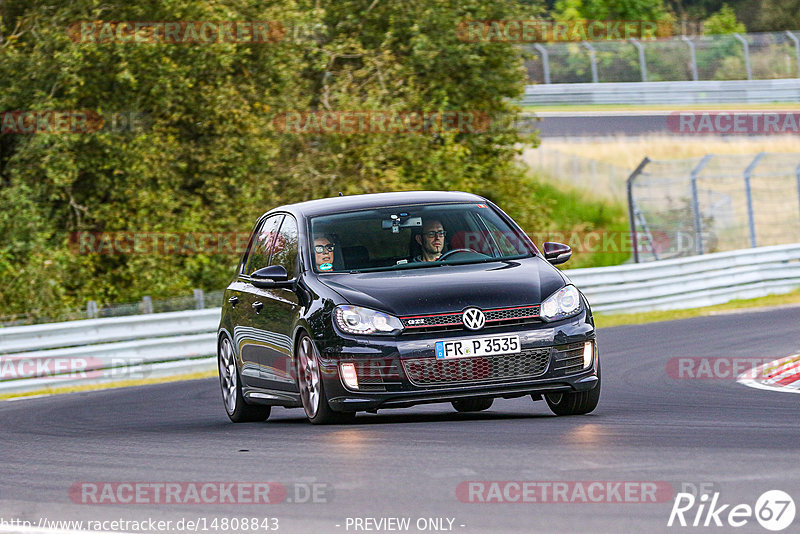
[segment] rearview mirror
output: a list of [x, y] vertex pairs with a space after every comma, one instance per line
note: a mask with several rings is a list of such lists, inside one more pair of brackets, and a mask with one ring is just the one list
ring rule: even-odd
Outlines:
[[274, 265], [262, 268], [255, 271], [250, 275], [252, 283], [255, 287], [262, 288], [277, 288], [275, 287], [289, 288], [293, 286], [295, 280], [289, 280], [288, 274], [285, 268], [281, 265]]
[[[392, 218], [387, 220], [382, 220], [382, 229], [393, 229], [417, 227], [422, 227], [422, 217], [410, 217], [404, 220], [403, 220], [398, 216], [392, 214]], [[396, 232], [398, 230], [392, 230]]]
[[564, 263], [570, 259], [572, 252], [569, 246], [561, 243], [553, 242], [544, 242], [542, 247], [545, 259], [553, 265], [556, 265]]

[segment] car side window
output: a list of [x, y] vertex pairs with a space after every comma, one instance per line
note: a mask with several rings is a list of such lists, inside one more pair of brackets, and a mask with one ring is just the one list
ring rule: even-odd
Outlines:
[[256, 270], [268, 266], [273, 246], [279, 227], [284, 215], [280, 214], [267, 218], [258, 231], [248, 258], [244, 273], [249, 276]]
[[291, 279], [296, 275], [297, 267], [298, 243], [298, 230], [296, 221], [293, 217], [287, 215], [284, 219], [276, 238], [272, 248], [272, 256], [269, 265], [282, 265], [286, 270]]

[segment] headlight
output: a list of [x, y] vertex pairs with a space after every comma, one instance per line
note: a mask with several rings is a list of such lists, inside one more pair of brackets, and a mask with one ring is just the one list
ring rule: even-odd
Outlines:
[[344, 332], [350, 334], [396, 334], [403, 330], [403, 325], [399, 319], [385, 313], [370, 309], [356, 306], [343, 305], [335, 308], [334, 313], [334, 319], [337, 326]]
[[550, 296], [541, 304], [540, 313], [541, 318], [545, 320], [550, 321], [561, 319], [577, 314], [581, 308], [579, 292], [573, 285], [567, 285]]

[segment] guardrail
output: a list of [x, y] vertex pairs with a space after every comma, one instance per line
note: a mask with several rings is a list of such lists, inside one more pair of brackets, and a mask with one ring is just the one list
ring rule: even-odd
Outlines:
[[602, 83], [568, 83], [527, 85], [520, 104], [526, 106], [570, 104], [636, 104], [640, 105], [669, 103], [676, 104], [747, 103], [791, 102], [800, 100], [800, 78], [794, 79], [711, 81], [616, 82]]
[[570, 270], [564, 272], [586, 295], [594, 312], [634, 312], [658, 310], [694, 308], [723, 303], [734, 299], [753, 298], [766, 295], [788, 292], [800, 286], [800, 245], [792, 244], [740, 250], [645, 263], [607, 267]]
[[66, 387], [193, 373], [215, 369], [216, 333], [222, 308], [207, 309], [11, 327], [0, 329], [0, 394]]
[[[0, 329], [0, 395], [52, 388], [207, 371], [215, 368], [216, 334], [221, 308], [13, 327]], [[800, 243], [719, 253], [647, 263], [598, 268], [566, 270], [566, 275], [586, 294], [595, 312], [630, 312], [697, 307], [721, 303], [737, 298], [748, 298], [790, 291], [800, 286]]]

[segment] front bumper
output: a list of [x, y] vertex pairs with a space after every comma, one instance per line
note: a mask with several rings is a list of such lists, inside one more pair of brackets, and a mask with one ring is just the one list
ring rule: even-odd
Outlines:
[[[587, 391], [598, 383], [598, 354], [594, 328], [584, 311], [576, 317], [556, 323], [532, 323], [487, 329], [477, 332], [461, 330], [402, 335], [394, 338], [337, 336], [334, 340], [317, 341], [320, 350], [322, 374], [329, 405], [336, 411], [362, 411], [405, 407], [425, 403], [446, 402], [473, 397], [492, 397], [511, 398], [530, 394]], [[521, 353], [517, 355], [503, 355], [451, 360], [436, 360], [434, 346], [436, 341], [515, 333], [520, 336]], [[353, 362], [359, 374], [359, 389], [348, 388], [340, 377], [339, 363]], [[586, 341], [593, 341], [594, 355], [588, 369], [583, 366], [583, 348]]]

